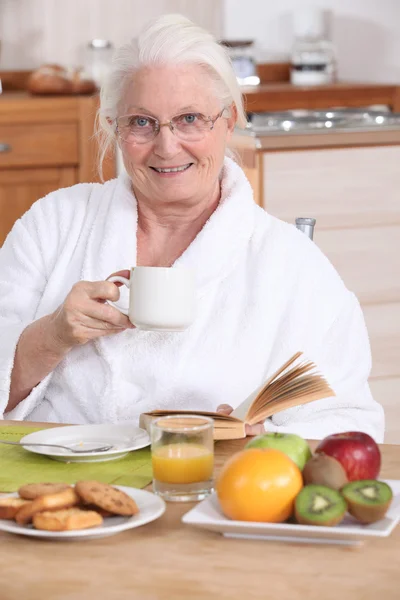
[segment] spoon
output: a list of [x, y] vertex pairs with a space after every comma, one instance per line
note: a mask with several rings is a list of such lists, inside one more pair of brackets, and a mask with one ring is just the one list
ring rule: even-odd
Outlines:
[[69, 451], [73, 453], [84, 453], [103, 452], [107, 451], [115, 447], [111, 445], [107, 445], [90, 449], [77, 449], [62, 445], [58, 444], [38, 443], [13, 442], [11, 441], [0, 440], [0, 443], [4, 444], [20, 446], [35, 446], [56, 447], [61, 448]]

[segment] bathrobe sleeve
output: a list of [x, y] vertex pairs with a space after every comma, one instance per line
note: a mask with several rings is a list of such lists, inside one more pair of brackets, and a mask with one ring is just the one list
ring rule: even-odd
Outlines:
[[61, 190], [53, 193], [35, 203], [21, 219], [17, 220], [0, 250], [0, 416], [7, 418], [21, 419], [19, 412], [23, 403], [25, 413], [42, 402], [47, 386], [52, 377], [51, 373], [38, 384], [27, 397], [12, 411], [4, 414], [9, 399], [11, 375], [16, 348], [22, 332], [31, 323], [37, 319], [38, 308], [46, 291], [49, 278], [60, 253], [64, 240], [68, 237], [67, 233], [70, 216], [66, 210], [61, 214], [65, 201], [65, 191]]
[[384, 414], [382, 406], [373, 399], [368, 383], [371, 366], [370, 345], [362, 311], [357, 299], [351, 291], [346, 291], [344, 298], [336, 317], [330, 327], [323, 335], [318, 345], [310, 348], [307, 354], [318, 366], [320, 370], [327, 378], [337, 396], [324, 399], [278, 413], [265, 422], [266, 430], [296, 433], [306, 438], [315, 439], [317, 431], [319, 439], [334, 433], [353, 430], [363, 431], [369, 434], [378, 442], [383, 442], [384, 432]]
[[[21, 334], [26, 327], [34, 320], [34, 316], [46, 285], [46, 278], [43, 259], [35, 234], [35, 227], [29, 227], [30, 217], [24, 221], [18, 219], [0, 251], [0, 334], [1, 338], [0, 349], [0, 413], [3, 414], [8, 402], [9, 396], [11, 375], [16, 347]], [[35, 404], [43, 394], [47, 383], [44, 379], [31, 393], [31, 399]]]

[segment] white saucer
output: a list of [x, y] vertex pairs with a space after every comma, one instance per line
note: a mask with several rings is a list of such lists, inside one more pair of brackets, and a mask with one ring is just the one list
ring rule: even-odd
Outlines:
[[[131, 451], [143, 448], [150, 444], [150, 438], [146, 431], [130, 424], [113, 424], [103, 425], [81, 425], [60, 427], [45, 429], [24, 436], [20, 441], [23, 446], [27, 451], [47, 456], [56, 460], [64, 462], [102, 462], [121, 458]], [[60, 444], [79, 449], [88, 449], [112, 444], [113, 448], [105, 452], [82, 453], [76, 454], [60, 448], [41, 446], [24, 446], [29, 442], [35, 443]]]
[[[125, 486], [112, 486], [123, 491], [136, 501], [140, 511], [137, 515], [129, 517], [117, 516], [104, 518], [103, 524], [97, 527], [80, 530], [57, 532], [47, 531], [35, 529], [32, 525], [19, 525], [14, 521], [0, 519], [0, 531], [33, 537], [57, 540], [75, 540], [101, 538], [110, 536], [126, 530], [138, 527], [146, 524], [157, 519], [165, 512], [166, 506], [164, 500], [158, 496], [150, 492]], [[17, 493], [0, 495], [2, 497], [18, 497]]]
[[357, 545], [367, 540], [379, 537], [383, 538], [389, 536], [400, 520], [400, 480], [385, 480], [393, 489], [393, 500], [388, 512], [384, 518], [370, 525], [364, 525], [358, 522], [349, 515], [338, 525], [333, 527], [313, 526], [285, 523], [269, 523], [238, 521], [231, 520], [223, 514], [218, 502], [216, 493], [201, 502], [183, 516], [182, 521], [187, 524], [208, 530], [220, 533], [226, 537], [301, 543], [353, 545]]

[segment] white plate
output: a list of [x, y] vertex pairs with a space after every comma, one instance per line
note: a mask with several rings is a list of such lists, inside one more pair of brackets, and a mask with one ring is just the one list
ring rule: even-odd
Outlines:
[[[102, 462], [121, 458], [131, 451], [143, 448], [150, 444], [150, 438], [146, 431], [130, 424], [111, 424], [107, 425], [85, 425], [67, 426], [45, 429], [24, 436], [20, 441], [24, 448], [28, 451], [47, 456], [62, 462]], [[83, 453], [75, 454], [63, 449], [43, 446], [24, 446], [29, 442], [35, 443], [60, 444], [79, 449], [87, 449], [109, 445], [114, 446], [111, 450], [104, 452]]]
[[370, 525], [363, 525], [359, 523], [348, 514], [339, 525], [332, 527], [312, 526], [282, 523], [278, 524], [254, 522], [236, 521], [231, 520], [224, 516], [219, 506], [216, 494], [214, 494], [203, 501], [183, 516], [182, 521], [187, 524], [197, 527], [220, 533], [227, 537], [270, 540], [303, 543], [348, 544], [358, 544], [370, 538], [383, 537], [388, 537], [400, 520], [400, 480], [385, 480], [392, 488], [394, 496], [391, 506], [384, 519]]
[[[57, 540], [67, 540], [90, 539], [107, 537], [129, 529], [135, 528], [146, 524], [157, 519], [165, 512], [166, 506], [164, 500], [158, 496], [150, 492], [125, 486], [112, 486], [123, 491], [135, 500], [139, 508], [139, 512], [136, 516], [128, 517], [118, 516], [105, 518], [103, 524], [97, 527], [81, 530], [58, 532], [54, 532], [35, 529], [32, 525], [19, 525], [13, 521], [0, 519], [0, 531], [3, 531], [20, 535]], [[17, 493], [4, 494], [0, 497], [18, 497]]]

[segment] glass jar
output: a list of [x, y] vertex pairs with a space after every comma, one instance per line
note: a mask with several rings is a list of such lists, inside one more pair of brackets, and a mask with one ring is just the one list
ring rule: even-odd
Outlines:
[[239, 85], [258, 85], [260, 81], [256, 71], [256, 64], [254, 42], [251, 40], [224, 40], [220, 43], [227, 48]]
[[103, 84], [110, 71], [112, 57], [114, 49], [113, 45], [110, 41], [101, 39], [93, 39], [88, 44], [87, 49], [85, 71], [85, 75], [94, 81], [99, 89]]

